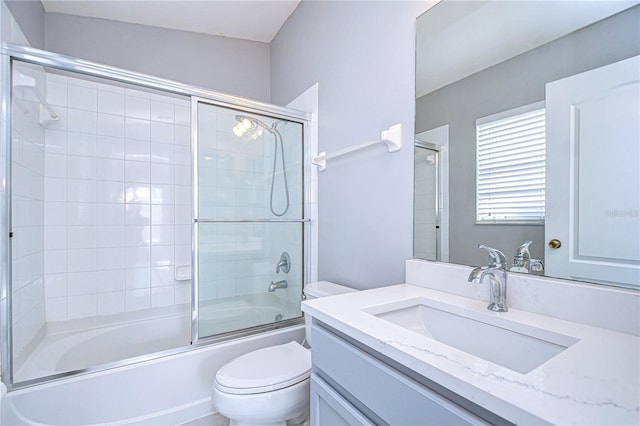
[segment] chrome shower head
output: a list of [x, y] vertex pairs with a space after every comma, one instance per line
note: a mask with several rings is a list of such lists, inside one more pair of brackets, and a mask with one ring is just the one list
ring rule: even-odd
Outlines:
[[232, 131], [238, 136], [242, 136], [248, 134], [250, 134], [251, 139], [255, 139], [262, 134], [262, 129], [267, 131], [271, 133], [275, 133], [273, 126], [269, 126], [263, 122], [255, 118], [242, 115], [236, 115], [235, 118], [238, 122]]
[[233, 129], [234, 134], [239, 137], [243, 136], [247, 136], [251, 138], [251, 139], [255, 139], [262, 134], [262, 129], [258, 128], [258, 124], [252, 119], [248, 117], [238, 115], [235, 117], [238, 122]]

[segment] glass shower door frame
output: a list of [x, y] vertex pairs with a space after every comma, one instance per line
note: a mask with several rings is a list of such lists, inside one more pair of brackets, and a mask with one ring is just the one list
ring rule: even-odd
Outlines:
[[[414, 149], [419, 148], [433, 152], [435, 165], [435, 175], [434, 186], [435, 194], [433, 207], [435, 211], [434, 213], [435, 221], [435, 234], [436, 238], [435, 243], [435, 259], [430, 259], [436, 261], [441, 261], [442, 255], [442, 220], [441, 216], [442, 202], [440, 194], [441, 194], [441, 174], [440, 151], [439, 146], [416, 140], [414, 143]], [[414, 218], [415, 216], [415, 199], [416, 197], [414, 193]], [[416, 226], [414, 222], [414, 233]], [[415, 246], [414, 248], [414, 258], [415, 256]]]
[[[87, 368], [83, 370], [65, 372], [14, 384], [13, 373], [11, 307], [12, 299], [11, 286], [11, 244], [9, 236], [11, 229], [11, 161], [12, 115], [11, 104], [12, 82], [12, 64], [14, 60], [92, 77], [103, 78], [117, 82], [134, 85], [144, 88], [190, 97], [193, 102], [199, 101], [242, 111], [264, 114], [297, 122], [303, 124], [303, 145], [307, 144], [307, 136], [311, 115], [305, 112], [221, 93], [161, 78], [34, 48], [3, 43], [1, 49], [0, 62], [1, 72], [1, 87], [0, 112], [3, 118], [0, 130], [0, 147], [4, 156], [0, 171], [0, 185], [4, 186], [4, 199], [0, 209], [3, 255], [0, 264], [2, 268], [0, 275], [0, 320], [1, 370], [2, 380], [10, 390], [63, 378], [79, 374], [95, 372], [182, 352], [196, 348], [197, 338], [190, 345], [159, 353], [152, 353], [135, 358]], [[310, 256], [309, 243], [309, 219], [302, 219], [304, 223], [303, 238], [304, 283], [308, 281]], [[301, 319], [281, 322], [269, 328], [277, 328], [301, 322]], [[192, 320], [197, 322], [197, 303], [195, 303]], [[305, 202], [303, 213], [304, 218], [309, 216], [308, 206]], [[192, 296], [197, 293], [196, 279], [192, 283]], [[198, 133], [193, 129], [196, 123], [192, 112], [191, 132]], [[208, 339], [199, 343], [204, 345], [217, 341]], [[307, 201], [309, 189], [304, 188], [305, 193], [303, 199]], [[192, 140], [192, 159], [196, 151]], [[260, 331], [258, 327], [244, 334]], [[239, 332], [230, 338], [243, 334]], [[192, 169], [198, 164], [194, 162]], [[305, 172], [309, 169], [305, 166]]]
[[208, 342], [225, 340], [262, 331], [283, 327], [301, 322], [301, 317], [235, 331], [216, 336], [199, 337], [199, 269], [198, 265], [199, 253], [199, 225], [209, 223], [297, 223], [303, 224], [302, 238], [303, 242], [302, 252], [303, 266], [303, 284], [309, 281], [309, 259], [307, 246], [310, 239], [309, 214], [305, 201], [307, 190], [303, 176], [302, 183], [303, 217], [299, 219], [245, 219], [241, 218], [227, 219], [221, 219], [201, 218], [199, 210], [199, 187], [198, 174], [199, 170], [198, 105], [203, 104], [231, 109], [243, 113], [254, 113], [302, 124], [302, 153], [307, 145], [307, 140], [309, 121], [308, 116], [303, 118], [299, 115], [288, 113], [284, 111], [273, 111], [226, 103], [203, 97], [192, 96], [191, 107], [192, 155], [192, 219], [192, 282], [192, 322], [191, 326], [192, 336], [192, 345], [202, 341]]

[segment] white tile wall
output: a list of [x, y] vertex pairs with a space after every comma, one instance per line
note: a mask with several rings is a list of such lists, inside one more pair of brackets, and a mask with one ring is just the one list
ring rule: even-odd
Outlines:
[[[44, 150], [45, 131], [39, 124], [39, 105], [31, 92], [17, 88], [14, 92], [12, 127], [12, 230], [15, 236], [12, 240], [12, 315], [14, 356], [19, 357], [28, 345], [34, 343], [45, 322], [45, 300], [44, 296], [45, 278], [45, 213], [45, 176], [64, 176], [66, 172], [66, 164], [55, 153], [46, 161]], [[44, 93], [45, 87], [45, 74], [43, 69], [32, 65], [16, 64], [15, 70], [36, 78], [36, 89]], [[61, 230], [57, 227], [50, 230], [51, 235], [58, 236]], [[62, 190], [61, 186], [53, 190]]]
[[[46, 321], [60, 321], [96, 315], [108, 315], [190, 301], [190, 283], [174, 281], [175, 265], [189, 264], [191, 253], [191, 227], [190, 107], [187, 102], [131, 90], [49, 74], [47, 78], [47, 98], [61, 118], [42, 130], [44, 143], [40, 142], [40, 151], [20, 149], [16, 155], [41, 164], [40, 214], [35, 219], [46, 225], [41, 243], [41, 299], [46, 298]], [[238, 225], [224, 224], [214, 233], [209, 247], [215, 252], [202, 267], [205, 277], [200, 290], [204, 299], [264, 292], [270, 281], [284, 278], [297, 283], [302, 283], [301, 226], [288, 224], [273, 228], [260, 224]], [[233, 113], [227, 112], [224, 117], [213, 116], [209, 128], [218, 145], [210, 151], [212, 167], [204, 171], [203, 194], [217, 193], [210, 206], [219, 217], [269, 217], [269, 191], [273, 152], [273, 137], [267, 133], [259, 140], [240, 144], [230, 131], [234, 124]], [[287, 169], [292, 207], [287, 216], [301, 217], [302, 154], [297, 126], [283, 126], [283, 134], [297, 142], [286, 143]], [[282, 251], [289, 251], [295, 262], [288, 276], [275, 274], [275, 265]], [[28, 169], [15, 168], [29, 180], [35, 175]], [[32, 196], [37, 187], [25, 184], [22, 189]], [[276, 197], [282, 196], [282, 188], [276, 187]]]
[[188, 101], [47, 73], [47, 99], [63, 118], [46, 129], [44, 146], [45, 254], [46, 317], [48, 321], [59, 321], [108, 314], [190, 302], [190, 282], [174, 281], [174, 265], [189, 265], [191, 245], [190, 224], [191, 163], [190, 156], [190, 106]]

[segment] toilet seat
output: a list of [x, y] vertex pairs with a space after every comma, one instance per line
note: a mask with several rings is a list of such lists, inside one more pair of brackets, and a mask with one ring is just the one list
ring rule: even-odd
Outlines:
[[217, 373], [214, 385], [220, 392], [239, 395], [253, 394], [267, 392], [285, 388], [309, 378], [311, 369], [311, 356], [309, 351], [294, 341], [286, 344], [268, 347], [251, 352], [241, 356], [224, 365]]

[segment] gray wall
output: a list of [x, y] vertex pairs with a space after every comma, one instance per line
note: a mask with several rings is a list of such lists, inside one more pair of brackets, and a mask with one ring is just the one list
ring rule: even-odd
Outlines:
[[361, 288], [370, 288], [404, 281], [404, 261], [412, 257], [413, 144], [414, 109], [414, 68], [415, 20], [421, 3], [400, 1], [372, 2], [303, 1], [282, 28], [271, 44], [271, 86], [272, 102], [285, 105], [313, 84], [319, 81], [319, 150], [329, 152], [378, 138], [381, 131], [396, 123], [403, 124], [403, 149], [390, 155], [382, 145], [328, 162], [327, 169], [319, 174], [319, 278]]
[[534, 240], [531, 249], [533, 257], [542, 259], [544, 254], [544, 226], [486, 225], [475, 225], [475, 119], [538, 101], [544, 100], [546, 83], [640, 54], [640, 32], [637, 27], [640, 20], [640, 5], [631, 9], [471, 76], [419, 98], [416, 104], [416, 134], [449, 123], [450, 140], [450, 262], [465, 264], [483, 264], [486, 260], [486, 253], [476, 249], [477, 243], [483, 243], [503, 250], [509, 259], [517, 247], [526, 239]]
[[44, 26], [45, 12], [41, 2], [38, 0], [5, 0], [6, 5], [23, 32], [32, 47], [40, 48], [44, 48], [45, 44]]
[[269, 101], [269, 44], [236, 39], [100, 19], [48, 13], [45, 16], [45, 45], [47, 50], [199, 86], [234, 95], [265, 101]]

